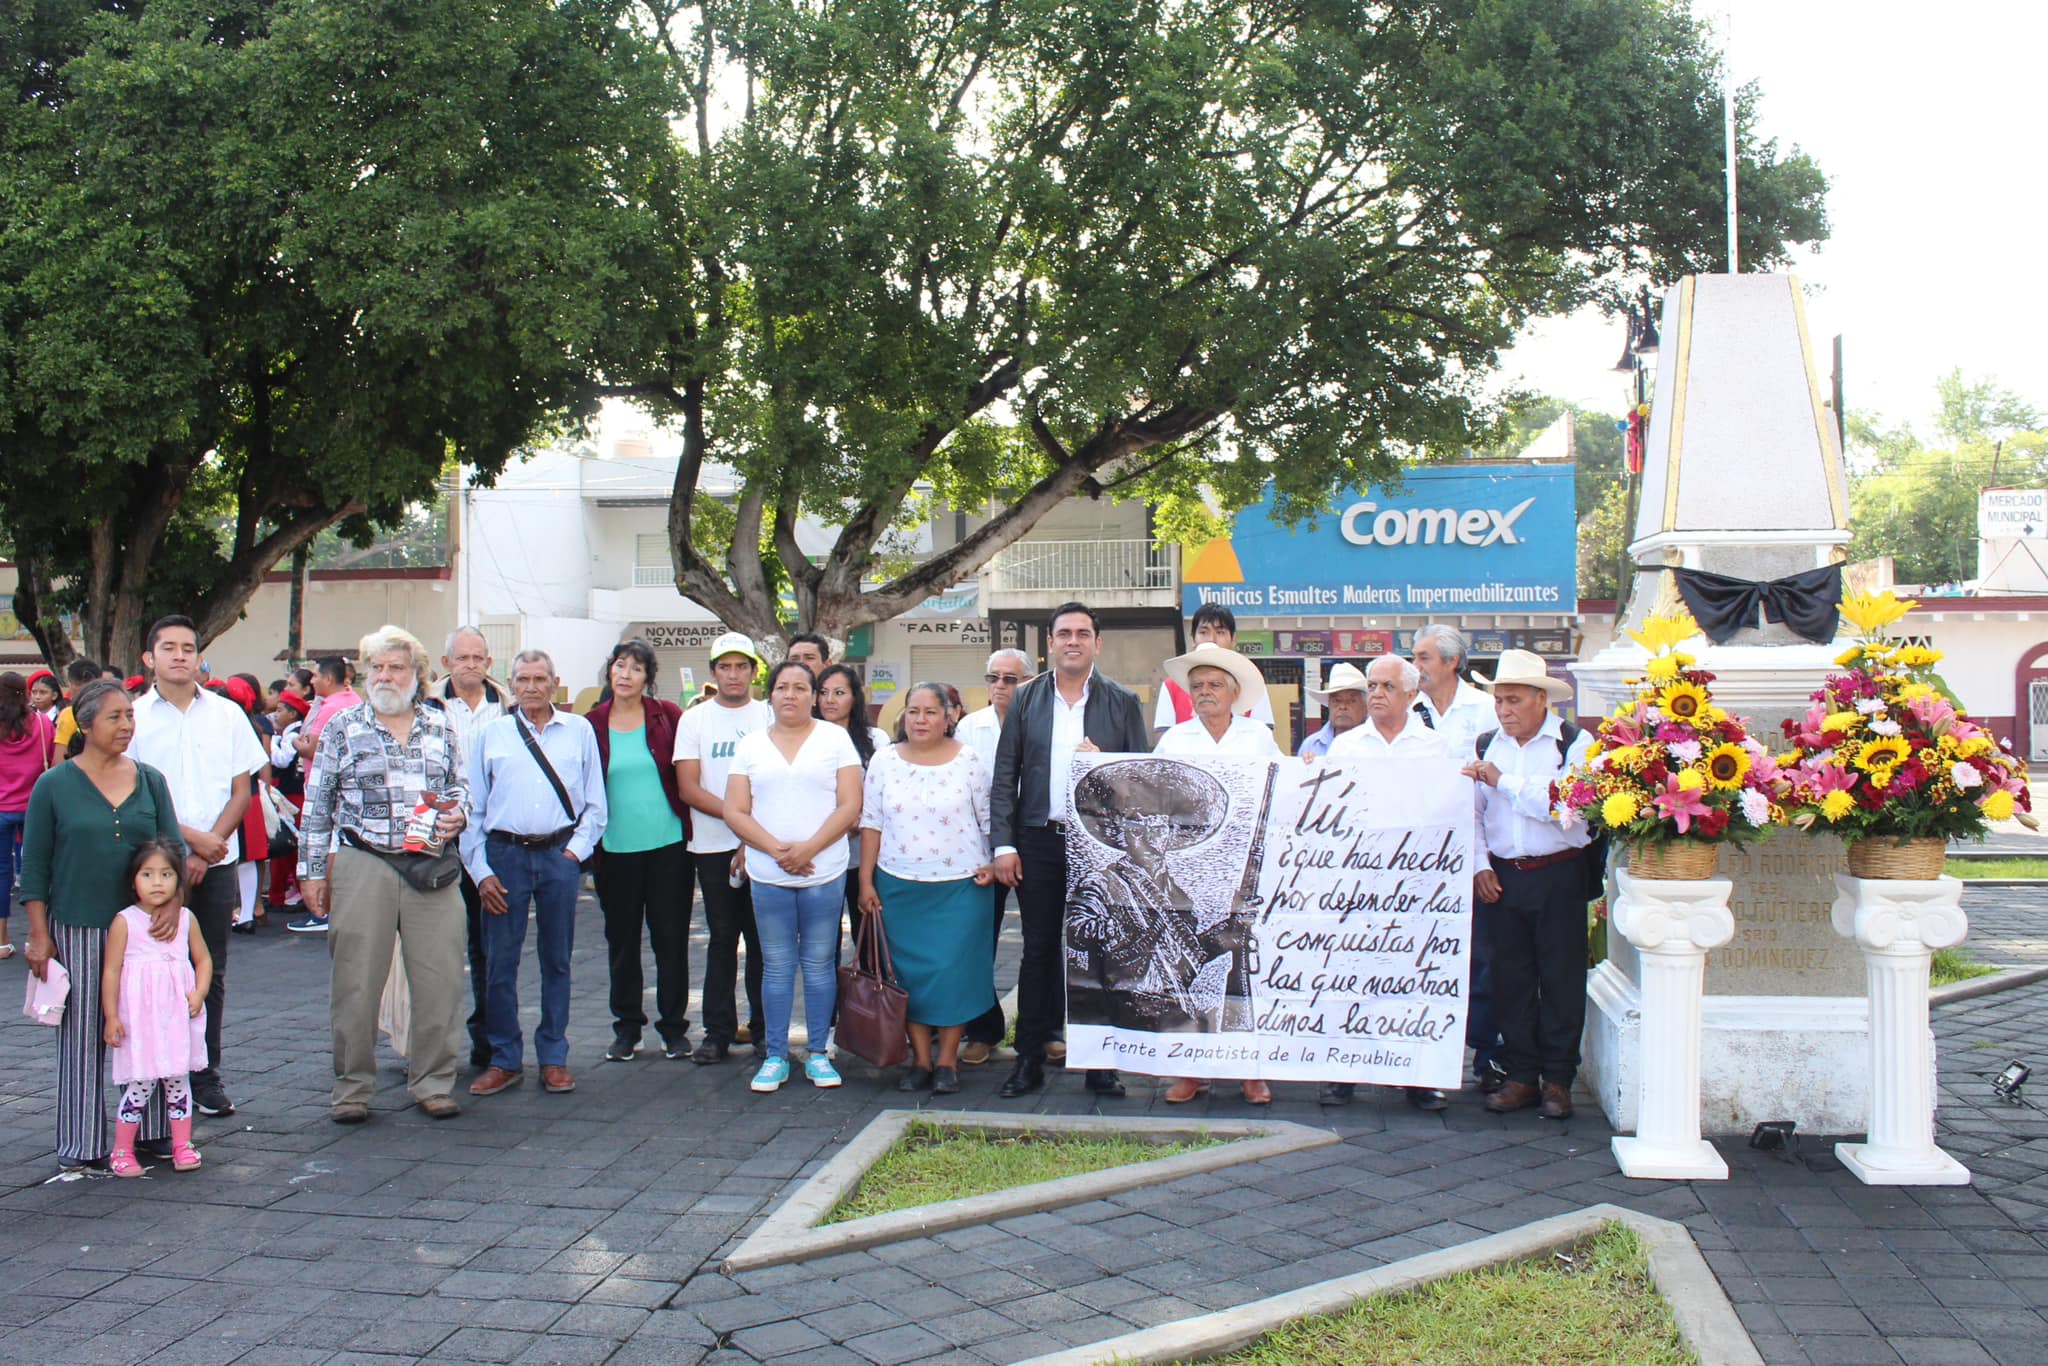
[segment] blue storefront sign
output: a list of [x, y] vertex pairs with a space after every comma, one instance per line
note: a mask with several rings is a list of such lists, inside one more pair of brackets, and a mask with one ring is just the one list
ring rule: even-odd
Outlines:
[[1313, 524], [1291, 529], [1273, 519], [1270, 487], [1263, 501], [1236, 514], [1230, 537], [1211, 543], [1185, 559], [1183, 608], [1189, 614], [1206, 601], [1229, 606], [1238, 618], [1380, 615], [1455, 615], [1474, 612], [1571, 613], [1577, 609], [1574, 468], [1571, 464], [1494, 464], [1412, 468], [1398, 495], [1374, 489], [1342, 496]]

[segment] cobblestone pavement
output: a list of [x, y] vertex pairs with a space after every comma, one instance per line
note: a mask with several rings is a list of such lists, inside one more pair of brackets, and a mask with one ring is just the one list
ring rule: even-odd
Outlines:
[[[887, 1079], [851, 1067], [844, 1089], [751, 1096], [746, 1065], [595, 1061], [606, 1032], [601, 922], [587, 899], [580, 915], [572, 1044], [579, 1090], [545, 1096], [534, 1080], [437, 1124], [406, 1105], [399, 1070], [386, 1066], [372, 1124], [347, 1130], [329, 1123], [324, 943], [275, 929], [233, 943], [226, 1074], [242, 1112], [200, 1127], [207, 1166], [197, 1174], [51, 1181], [50, 1035], [14, 1016], [0, 1033], [0, 1360], [32, 1362], [391, 1362], [416, 1359], [536, 1362], [1004, 1362], [1288, 1290], [1606, 1199], [1688, 1223], [1770, 1362], [2048, 1362], [2048, 1127], [2039, 1111], [2000, 1104], [1977, 1074], [2017, 1057], [2048, 1064], [2048, 982], [1942, 1010], [1943, 1140], [1981, 1174], [1976, 1189], [1862, 1188], [1815, 1138], [1787, 1157], [1724, 1143], [1734, 1174], [1726, 1184], [1664, 1185], [1619, 1177], [1597, 1111], [1564, 1123], [1485, 1115], [1471, 1096], [1430, 1117], [1369, 1089], [1353, 1107], [1319, 1113], [1308, 1086], [1278, 1085], [1273, 1116], [1336, 1127], [1343, 1144], [937, 1237], [728, 1278], [716, 1266], [755, 1219], [877, 1113], [902, 1101]], [[1061, 1077], [1029, 1109], [1139, 1115], [1167, 1109], [1145, 1082], [1125, 1101], [1091, 1105], [1076, 1079]], [[968, 1072], [959, 1108], [1000, 1109], [997, 1068]], [[1252, 1114], [1221, 1086], [1207, 1114]], [[2025, 919], [2023, 904], [1996, 911], [1972, 891], [1972, 912]], [[0, 966], [0, 989], [22, 972], [19, 958]]]

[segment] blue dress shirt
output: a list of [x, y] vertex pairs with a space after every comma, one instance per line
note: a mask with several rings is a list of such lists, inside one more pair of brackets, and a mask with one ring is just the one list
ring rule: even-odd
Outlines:
[[[461, 836], [462, 859], [473, 880], [479, 884], [494, 874], [488, 862], [487, 836], [494, 830], [524, 836], [543, 836], [559, 831], [570, 822], [551, 782], [520, 736], [518, 725], [532, 725], [523, 715], [510, 711], [481, 726], [471, 738], [467, 759], [469, 821]], [[565, 848], [578, 862], [590, 856], [600, 839], [607, 820], [605, 779], [594, 732], [585, 718], [556, 708], [536, 737], [577, 809], [579, 818]]]

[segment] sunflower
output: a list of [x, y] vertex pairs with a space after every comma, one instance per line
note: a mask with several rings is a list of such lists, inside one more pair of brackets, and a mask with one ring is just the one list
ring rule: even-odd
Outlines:
[[1888, 777], [1890, 772], [1910, 756], [1912, 746], [1902, 737], [1880, 737], [1864, 742], [1854, 757], [1855, 766], [1874, 775], [1882, 772]]
[[1656, 701], [1665, 714], [1675, 720], [1690, 721], [1709, 703], [1706, 691], [1693, 683], [1679, 682], [1670, 685], [1658, 694]]
[[1738, 745], [1724, 744], [1713, 749], [1705, 756], [1706, 772], [1710, 785], [1718, 789], [1728, 790], [1741, 787], [1751, 767], [1750, 755]]
[[1943, 657], [1942, 652], [1918, 645], [1906, 645], [1898, 648], [1894, 653], [1893, 662], [1901, 667], [1909, 669], [1927, 667], [1939, 662]]

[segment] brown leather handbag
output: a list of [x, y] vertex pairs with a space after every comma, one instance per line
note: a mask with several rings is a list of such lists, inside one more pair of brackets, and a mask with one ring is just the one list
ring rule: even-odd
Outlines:
[[900, 1065], [908, 1055], [907, 1026], [908, 993], [897, 982], [879, 915], [863, 916], [855, 934], [855, 962], [838, 968], [838, 1014], [835, 1037], [839, 1047], [882, 1069]]

